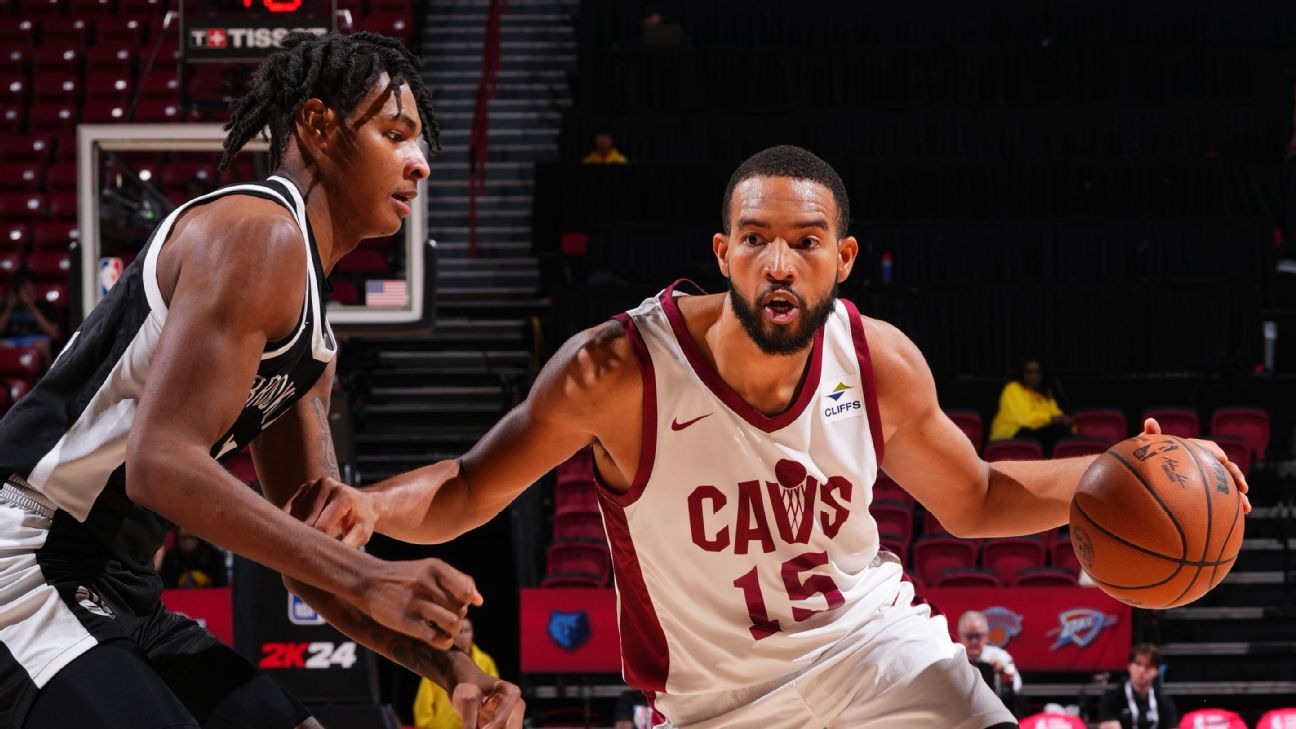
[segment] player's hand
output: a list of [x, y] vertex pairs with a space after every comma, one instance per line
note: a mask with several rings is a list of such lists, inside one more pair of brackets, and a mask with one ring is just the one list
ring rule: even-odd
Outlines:
[[[1250, 513], [1252, 508], [1248, 495], [1249, 487], [1246, 478], [1237, 464], [1229, 460], [1227, 456], [1217, 443], [1209, 440], [1199, 439], [1189, 439], [1195, 444], [1211, 453], [1229, 472], [1241, 495], [1244, 513]], [[1148, 435], [1161, 435], [1161, 430], [1159, 424], [1154, 418], [1147, 418], [1144, 422], [1143, 434]]]
[[373, 534], [377, 521], [377, 511], [373, 495], [347, 485], [330, 477], [324, 477], [302, 485], [284, 508], [294, 517], [351, 547], [357, 548], [367, 543]]
[[461, 718], [463, 726], [481, 729], [521, 729], [525, 710], [525, 703], [517, 686], [486, 674], [463, 651], [454, 651], [452, 658], [453, 674], [450, 678], [454, 686], [451, 696], [454, 708]]
[[391, 562], [372, 559], [373, 569], [365, 578], [363, 588], [355, 602], [356, 606], [386, 627], [424, 641], [439, 649], [445, 650], [450, 648], [470, 605], [479, 606], [484, 602], [472, 578], [438, 559], [428, 558], [423, 560]]

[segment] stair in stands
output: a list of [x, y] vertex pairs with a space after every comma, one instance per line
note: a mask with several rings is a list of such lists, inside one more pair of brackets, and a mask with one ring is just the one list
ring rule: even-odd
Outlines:
[[489, 101], [489, 156], [486, 168], [486, 190], [477, 200], [477, 256], [469, 256], [468, 153], [489, 1], [431, 0], [425, 11], [421, 49], [424, 81], [431, 90], [440, 128], [442, 152], [432, 160], [428, 191], [428, 235], [437, 242], [437, 323], [430, 336], [371, 343], [351, 376], [362, 394], [356, 434], [360, 480], [370, 482], [441, 459], [462, 455], [517, 401], [536, 363], [533, 318], [546, 306], [530, 241], [535, 163], [555, 157], [562, 110], [570, 105], [566, 79], [576, 60], [573, 18], [578, 2], [510, 0], [501, 23], [501, 66], [498, 97]]

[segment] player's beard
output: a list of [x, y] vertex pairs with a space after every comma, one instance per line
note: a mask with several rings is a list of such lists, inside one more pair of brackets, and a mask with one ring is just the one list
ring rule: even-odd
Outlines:
[[744, 330], [762, 352], [769, 355], [787, 356], [796, 354], [806, 349], [834, 310], [837, 297], [837, 285], [813, 308], [808, 307], [804, 298], [796, 290], [786, 286], [775, 286], [757, 295], [757, 302], [767, 293], [780, 289], [796, 298], [799, 315], [796, 327], [789, 328], [777, 327], [770, 331], [765, 330], [759, 305], [744, 300], [729, 281], [729, 298], [733, 309]]

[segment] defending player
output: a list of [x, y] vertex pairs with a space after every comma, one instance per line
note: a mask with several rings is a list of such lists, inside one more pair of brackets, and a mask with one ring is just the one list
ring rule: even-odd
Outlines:
[[600, 485], [599, 498], [614, 561], [625, 677], [676, 727], [984, 728], [1012, 725], [1013, 719], [951, 640], [945, 620], [918, 604], [895, 556], [879, 551], [877, 527], [868, 512], [872, 483], [882, 467], [957, 535], [983, 537], [1039, 532], [1067, 522], [1069, 499], [1090, 459], [985, 464], [938, 406], [933, 379], [920, 351], [897, 328], [864, 316], [834, 294], [855, 263], [858, 244], [845, 234], [850, 209], [842, 181], [824, 161], [797, 147], [775, 147], [751, 157], [734, 172], [723, 200], [724, 231], [712, 239], [717, 263], [731, 285], [728, 294], [688, 295], [676, 284], [626, 314], [574, 337], [548, 362], [529, 395], [459, 462], [444, 462], [394, 478], [365, 493], [320, 481], [312, 523], [334, 535], [373, 521], [378, 531], [409, 541], [443, 541], [487, 521], [524, 489], [579, 448], [593, 442]]
[[[385, 563], [306, 526], [280, 509], [302, 481], [337, 474], [326, 414], [337, 346], [325, 317], [326, 275], [362, 239], [396, 233], [428, 168], [419, 140], [437, 146], [435, 120], [413, 56], [394, 40], [371, 34], [321, 36], [292, 34], [258, 71], [248, 94], [233, 106], [224, 162], [269, 125], [274, 178], [227, 187], [183, 205], [161, 223], [132, 265], [76, 332], [45, 378], [0, 421], [0, 550], [0, 726], [33, 728], [319, 727], [297, 700], [191, 620], [166, 611], [159, 599], [163, 584], [150, 563], [163, 538], [165, 519], [283, 573], [288, 583], [344, 632], [449, 687], [470, 726], [477, 725], [478, 702], [495, 716], [491, 726], [521, 727], [517, 688], [481, 674], [464, 653], [433, 651], [431, 643], [447, 648], [469, 603], [481, 601], [470, 579], [437, 560]], [[228, 474], [215, 460], [250, 443], [267, 502]]]

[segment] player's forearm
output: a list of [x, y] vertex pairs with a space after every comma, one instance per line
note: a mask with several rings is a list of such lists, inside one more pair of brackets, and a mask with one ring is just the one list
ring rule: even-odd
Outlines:
[[447, 541], [483, 523], [472, 513], [469, 484], [462, 474], [459, 461], [444, 461], [395, 476], [363, 490], [375, 497], [375, 509], [378, 515], [375, 531], [403, 541], [428, 544]]
[[370, 573], [361, 562], [375, 559], [349, 548], [285, 514], [228, 473], [198, 446], [177, 447], [161, 442], [148, 454], [131, 453], [127, 461], [127, 490], [133, 501], [194, 532], [200, 537], [292, 577], [351, 599], [362, 594], [366, 588], [362, 575]]
[[1067, 523], [1071, 499], [1083, 473], [1094, 460], [1094, 455], [1044, 461], [1003, 461], [987, 464], [988, 478], [984, 495], [974, 512], [958, 532], [960, 536], [972, 538], [1026, 535], [1048, 530]]
[[438, 650], [414, 638], [386, 628], [355, 607], [323, 590], [285, 576], [284, 583], [289, 590], [303, 599], [331, 625], [349, 637], [413, 672], [429, 679], [449, 692], [453, 691], [455, 683], [455, 662], [462, 660], [472, 661], [468, 655], [455, 649], [447, 651]]

